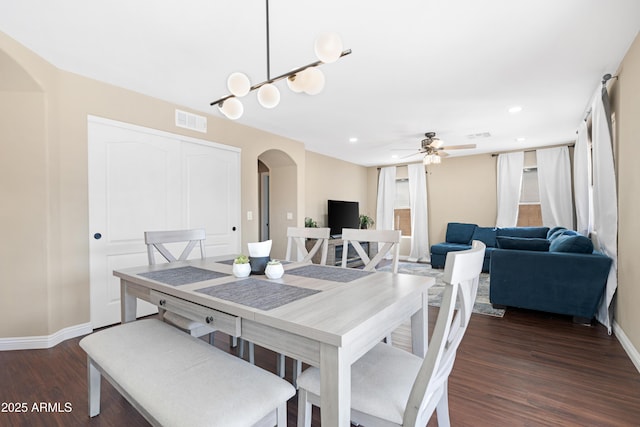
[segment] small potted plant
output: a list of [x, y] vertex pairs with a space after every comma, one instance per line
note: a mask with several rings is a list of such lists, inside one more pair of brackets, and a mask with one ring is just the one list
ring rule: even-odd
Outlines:
[[309, 217], [305, 217], [305, 227], [310, 228], [317, 228], [317, 222], [311, 218]]
[[265, 271], [265, 275], [270, 279], [278, 279], [282, 277], [284, 273], [284, 269], [282, 264], [279, 260], [271, 259], [267, 264]]
[[249, 258], [245, 255], [241, 254], [235, 258], [233, 263], [232, 272], [235, 277], [240, 278], [248, 277], [251, 272], [251, 266], [249, 262]]
[[360, 228], [363, 229], [367, 229], [374, 225], [374, 220], [370, 217], [366, 215], [362, 214], [359, 216], [360, 220]]

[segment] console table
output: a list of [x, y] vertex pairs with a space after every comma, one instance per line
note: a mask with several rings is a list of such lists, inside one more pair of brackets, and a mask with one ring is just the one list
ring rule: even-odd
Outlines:
[[[328, 239], [328, 249], [326, 265], [341, 265], [344, 240], [342, 239]], [[350, 267], [354, 267], [362, 265], [364, 264], [350, 244], [348, 250], [347, 265]], [[362, 248], [366, 251], [369, 258], [373, 258], [377, 253], [377, 246], [374, 241], [372, 245], [370, 242], [362, 242]], [[321, 254], [319, 250], [312, 259], [313, 263], [319, 264], [321, 261]], [[315, 239], [307, 239], [306, 244], [307, 250], [311, 249], [315, 243]]]

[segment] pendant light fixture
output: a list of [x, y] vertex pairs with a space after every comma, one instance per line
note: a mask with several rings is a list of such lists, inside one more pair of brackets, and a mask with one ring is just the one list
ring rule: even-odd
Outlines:
[[296, 68], [288, 72], [272, 78], [270, 71], [269, 7], [269, 0], [266, 0], [266, 29], [267, 51], [267, 79], [252, 86], [246, 74], [239, 72], [234, 72], [228, 77], [227, 86], [230, 94], [210, 103], [211, 106], [217, 105], [220, 111], [228, 118], [232, 120], [240, 118], [245, 110], [239, 99], [251, 92], [257, 90], [257, 97], [260, 104], [265, 108], [273, 108], [277, 106], [280, 100], [280, 91], [274, 83], [286, 78], [287, 85], [292, 92], [314, 95], [319, 93], [323, 90], [325, 83], [324, 75], [318, 66], [327, 63], [331, 63], [351, 53], [351, 49], [343, 50], [342, 42], [339, 36], [334, 33], [321, 34], [315, 41], [314, 48], [318, 61]]

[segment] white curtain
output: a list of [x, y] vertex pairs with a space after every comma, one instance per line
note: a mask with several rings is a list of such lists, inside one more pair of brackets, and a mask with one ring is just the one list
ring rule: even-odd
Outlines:
[[376, 229], [387, 230], [394, 229], [394, 209], [396, 193], [396, 166], [386, 167], [380, 169], [378, 185], [376, 219]]
[[536, 156], [538, 176], [538, 183], [543, 225], [551, 228], [557, 226], [562, 226], [569, 229], [573, 229], [574, 224], [573, 205], [571, 185], [571, 173], [568, 147], [567, 146], [536, 150]]
[[589, 236], [592, 230], [592, 224], [593, 212], [592, 208], [591, 179], [592, 174], [591, 167], [591, 151], [589, 145], [586, 121], [582, 121], [578, 127], [576, 143], [574, 149], [574, 176], [575, 202], [576, 218], [577, 222], [576, 229], [582, 235]]
[[513, 153], [499, 154], [497, 164], [497, 212], [496, 227], [512, 227], [517, 225], [518, 211], [522, 182], [524, 159], [524, 152], [515, 152]]
[[409, 261], [417, 261], [424, 260], [428, 262], [430, 260], [428, 240], [428, 224], [427, 201], [426, 174], [423, 163], [417, 164], [408, 164], [408, 171], [409, 190], [410, 200], [411, 226], [412, 233], [411, 242], [411, 249], [409, 257]]
[[593, 206], [594, 218], [593, 225], [597, 238], [600, 250], [614, 260], [609, 274], [605, 293], [600, 303], [596, 317], [611, 333], [612, 302], [617, 286], [617, 228], [618, 223], [617, 202], [617, 190], [612, 145], [612, 136], [608, 94], [605, 86], [595, 96], [592, 108], [593, 178]]

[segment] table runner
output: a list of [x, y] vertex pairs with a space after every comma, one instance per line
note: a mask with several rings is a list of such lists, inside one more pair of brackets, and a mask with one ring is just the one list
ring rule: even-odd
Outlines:
[[196, 292], [203, 293], [218, 298], [266, 311], [273, 309], [319, 292], [318, 290], [309, 289], [253, 278], [247, 278], [239, 281], [218, 285], [196, 290]]
[[331, 281], [346, 283], [366, 276], [374, 272], [364, 271], [359, 269], [343, 268], [338, 268], [319, 265], [306, 265], [304, 266], [285, 271], [289, 274], [306, 277]]
[[141, 273], [138, 275], [173, 286], [177, 286], [210, 280], [226, 276], [229, 276], [229, 274], [203, 269], [191, 266], [187, 266], [183, 267], [180, 267], [155, 271], [145, 273]]

